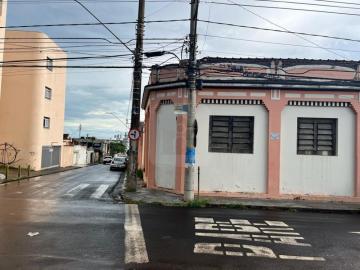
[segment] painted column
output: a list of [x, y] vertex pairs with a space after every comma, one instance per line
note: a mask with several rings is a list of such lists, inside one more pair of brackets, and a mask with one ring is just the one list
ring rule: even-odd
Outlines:
[[156, 127], [157, 129], [156, 115], [158, 106], [157, 106], [152, 101], [150, 105], [149, 130], [148, 161], [148, 167], [147, 171], [148, 181], [148, 187], [151, 188], [155, 188], [156, 184], [155, 181], [156, 151]]
[[280, 158], [281, 136], [280, 138], [281, 130], [281, 113], [286, 104], [286, 100], [280, 100], [280, 92], [279, 97], [274, 100], [273, 95], [270, 100], [265, 101], [265, 105], [268, 110], [268, 166], [267, 192], [269, 195], [276, 196], [280, 195]]
[[352, 107], [356, 115], [356, 125], [355, 130], [356, 130], [355, 155], [355, 191], [354, 193], [355, 197], [360, 197], [360, 105], [354, 102], [352, 102]]
[[185, 158], [186, 140], [187, 116], [185, 115], [178, 115], [177, 118], [177, 129], [176, 150], [176, 178], [175, 191], [178, 193], [183, 193], [184, 191], [184, 187], [185, 169], [184, 171], [185, 163]]

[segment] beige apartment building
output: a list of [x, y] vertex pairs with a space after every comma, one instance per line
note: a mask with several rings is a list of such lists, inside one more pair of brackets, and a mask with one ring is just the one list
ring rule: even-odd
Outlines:
[[[6, 24], [6, 20], [7, 2], [2, 1], [0, 0], [0, 27], [4, 27]], [[4, 61], [3, 60], [4, 42], [5, 33], [5, 29], [4, 28], [0, 28], [0, 62]], [[2, 69], [0, 66], [0, 84], [1, 86], [2, 74]], [[0, 99], [1, 97], [1, 87], [0, 89]]]
[[[6, 37], [4, 61], [7, 66], [3, 68], [2, 93], [0, 100], [0, 143], [10, 143], [20, 151], [15, 165], [26, 166], [30, 165], [33, 170], [39, 170], [61, 166], [66, 162], [62, 160], [66, 79], [66, 69], [57, 69], [53, 67], [55, 58], [67, 58], [66, 53], [52, 40], [46, 34], [38, 32], [12, 31], [6, 31]], [[66, 65], [66, 61], [56, 61], [56, 65], [62, 66]], [[40, 67], [23, 67], [36, 65]]]

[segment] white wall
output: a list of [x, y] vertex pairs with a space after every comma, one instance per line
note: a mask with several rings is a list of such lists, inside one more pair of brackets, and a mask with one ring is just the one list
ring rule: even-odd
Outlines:
[[87, 147], [85, 146], [75, 145], [74, 148], [74, 152], [73, 165], [76, 166], [86, 166], [87, 164]]
[[[351, 108], [327, 107], [305, 107], [287, 106], [282, 113], [281, 148], [281, 185], [280, 192], [284, 194], [334, 195], [345, 196], [352, 196], [354, 192], [355, 148], [355, 116]], [[338, 118], [337, 156], [297, 155], [297, 117], [332, 118]]]
[[[198, 135], [197, 158], [197, 165], [201, 168], [200, 187], [201, 191], [217, 191], [266, 193], [267, 169], [267, 151], [268, 115], [266, 109], [260, 105], [235, 105], [207, 104], [200, 104], [197, 109], [197, 118], [199, 130]], [[254, 154], [227, 153], [214, 153], [208, 151], [209, 135], [209, 115], [240, 116], [254, 116]], [[194, 185], [197, 186], [197, 180]]]
[[174, 105], [161, 105], [157, 112], [156, 147], [156, 173], [155, 177], [157, 186], [170, 189], [175, 189], [176, 160], [176, 130], [177, 126], [176, 121], [176, 117], [174, 113]]

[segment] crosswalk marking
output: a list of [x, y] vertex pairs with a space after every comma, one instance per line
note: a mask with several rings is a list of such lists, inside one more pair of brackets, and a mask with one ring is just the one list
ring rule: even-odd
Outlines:
[[96, 191], [92, 194], [90, 198], [94, 199], [98, 199], [102, 197], [102, 196], [105, 192], [108, 189], [109, 185], [105, 185], [103, 184], [99, 186]]
[[79, 192], [89, 186], [89, 184], [81, 184], [69, 190], [65, 195], [65, 196], [69, 197], [73, 197]]

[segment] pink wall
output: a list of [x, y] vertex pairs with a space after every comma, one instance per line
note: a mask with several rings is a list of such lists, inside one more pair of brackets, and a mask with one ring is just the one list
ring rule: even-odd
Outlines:
[[[218, 89], [211, 88], [198, 91], [197, 99], [198, 105], [203, 98], [208, 99], [232, 99], [261, 100], [268, 111], [269, 118], [268, 131], [268, 164], [267, 193], [259, 196], [264, 196], [274, 198], [284, 197], [279, 193], [280, 185], [280, 140], [272, 139], [271, 134], [280, 134], [281, 130], [281, 112], [287, 105], [289, 101], [313, 101], [350, 102], [356, 116], [356, 154], [354, 158], [356, 161], [355, 182], [355, 198], [360, 199], [360, 109], [359, 96], [358, 92], [311, 91], [291, 91], [285, 90], [275, 93], [269, 90], [233, 89]], [[145, 140], [145, 173], [149, 188], [156, 188], [155, 181], [156, 134], [156, 112], [160, 105], [161, 100], [170, 99], [175, 105], [186, 104], [187, 98], [184, 94], [182, 89], [177, 89], [178, 96], [169, 98], [164, 95], [157, 95], [160, 93], [166, 93], [166, 90], [151, 92], [146, 109], [145, 127], [148, 134]], [[179, 193], [183, 193], [184, 174], [184, 164], [186, 140], [186, 116], [182, 115], [177, 115], [177, 136], [176, 185], [174, 192]], [[244, 96], [232, 96], [230, 94], [238, 91], [245, 92]], [[230, 95], [219, 95], [226, 92]], [[304, 96], [311, 93], [313, 96]], [[173, 92], [174, 88], [167, 92]], [[281, 96], [273, 95], [278, 93]], [[181, 96], [178, 94], [182, 92]]]

